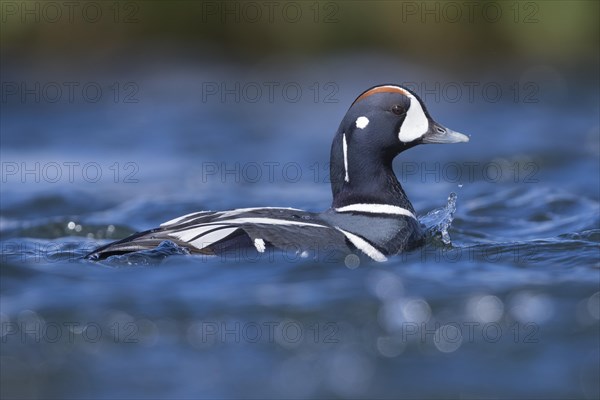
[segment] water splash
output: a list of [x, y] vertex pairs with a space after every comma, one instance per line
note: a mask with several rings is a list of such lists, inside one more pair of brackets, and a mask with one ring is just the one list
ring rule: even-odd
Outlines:
[[433, 237], [438, 234], [441, 235], [441, 239], [444, 244], [451, 244], [451, 240], [449, 235], [448, 230], [453, 220], [456, 209], [457, 193], [451, 192], [445, 207], [434, 209], [427, 213], [425, 216], [419, 217], [420, 222], [425, 225], [426, 231], [426, 235], [429, 237]]
[[102, 263], [113, 266], [152, 266], [160, 264], [163, 260], [169, 256], [176, 255], [186, 255], [190, 254], [188, 250], [168, 240], [165, 240], [159, 244], [155, 249], [145, 250], [119, 255], [114, 255], [107, 258]]

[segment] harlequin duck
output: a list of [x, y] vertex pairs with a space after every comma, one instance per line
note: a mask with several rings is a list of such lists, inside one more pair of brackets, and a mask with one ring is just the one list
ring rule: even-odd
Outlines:
[[419, 144], [469, 142], [468, 136], [443, 127], [431, 118], [420, 98], [410, 90], [398, 85], [380, 85], [371, 88], [359, 95], [346, 113], [334, 137], [331, 149], [330, 170], [333, 199], [332, 207], [324, 212], [311, 212], [290, 208], [245, 208], [219, 212], [207, 211], [196, 212], [176, 218], [164, 223], [157, 228], [135, 234], [119, 241], [103, 246], [86, 255], [87, 259], [97, 260], [120, 254], [155, 248], [164, 241], [170, 241], [194, 254], [219, 255], [242, 249], [263, 253], [268, 250], [294, 251], [301, 255], [314, 254], [315, 249], [331, 249], [342, 254], [365, 255], [376, 261], [385, 261], [387, 257], [419, 246], [424, 243], [424, 232], [412, 206], [393, 171], [392, 161], [401, 152]]

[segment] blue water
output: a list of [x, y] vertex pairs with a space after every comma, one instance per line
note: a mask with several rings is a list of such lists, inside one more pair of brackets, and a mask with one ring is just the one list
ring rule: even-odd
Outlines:
[[[3, 397], [52, 398], [166, 397], [277, 398], [519, 397], [592, 398], [599, 397], [600, 246], [598, 93], [566, 76], [567, 87], [545, 86], [537, 103], [525, 103], [506, 96], [495, 103], [480, 97], [453, 102], [425, 98], [432, 116], [446, 126], [472, 135], [469, 144], [421, 146], [397, 158], [395, 168], [423, 222], [431, 229], [426, 247], [379, 263], [351, 259], [344, 262], [319, 262], [298, 258], [215, 258], [186, 255], [168, 244], [155, 251], [93, 263], [80, 258], [96, 246], [193, 211], [270, 205], [323, 211], [331, 205], [327, 163], [331, 139], [350, 102], [365, 88], [381, 82], [403, 82], [397, 71], [404, 70], [412, 82], [435, 78], [405, 66], [390, 65], [376, 78], [365, 78], [360, 65], [344, 60], [327, 60], [277, 76], [278, 82], [298, 82], [304, 90], [298, 103], [276, 96], [273, 102], [263, 97], [255, 103], [202, 97], [202, 82], [271, 81], [273, 76], [228, 65], [197, 70], [187, 66], [148, 68], [135, 76], [138, 102], [7, 102], [2, 109], [1, 284], [1, 391]], [[323, 102], [326, 82], [337, 84], [336, 102]], [[108, 74], [101, 83], [126, 82], [132, 77]], [[320, 82], [318, 102], [308, 87]], [[339, 65], [354, 65], [337, 74]]]

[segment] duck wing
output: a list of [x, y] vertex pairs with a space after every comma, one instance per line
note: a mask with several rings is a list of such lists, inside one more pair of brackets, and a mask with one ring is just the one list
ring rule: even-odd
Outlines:
[[322, 219], [319, 214], [288, 208], [246, 208], [219, 212], [205, 211], [185, 215], [166, 222], [157, 228], [134, 234], [124, 239], [103, 246], [86, 255], [87, 259], [97, 260], [120, 254], [143, 250], [153, 249], [166, 240], [171, 241], [193, 253], [199, 254], [218, 255], [240, 250], [253, 249], [261, 253], [268, 248], [274, 248], [290, 253], [323, 256], [325, 252], [334, 251], [351, 252], [344, 234]]

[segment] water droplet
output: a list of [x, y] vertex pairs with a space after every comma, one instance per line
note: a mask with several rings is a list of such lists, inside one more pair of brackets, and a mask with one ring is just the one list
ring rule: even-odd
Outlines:
[[345, 257], [344, 262], [346, 266], [350, 269], [356, 269], [360, 264], [360, 259], [357, 255], [353, 254], [350, 254]]
[[502, 318], [504, 311], [504, 304], [498, 297], [491, 295], [487, 295], [485, 296], [476, 296], [470, 299], [467, 304], [467, 311], [471, 316], [473, 318], [480, 322], [485, 323], [497, 322]]
[[406, 303], [402, 309], [403, 316], [407, 322], [422, 323], [426, 322], [430, 319], [431, 315], [431, 309], [429, 305], [425, 300], [421, 299], [413, 300]]
[[401, 279], [395, 274], [391, 272], [385, 271], [373, 270], [368, 277], [368, 287], [372, 293], [382, 300], [387, 300], [400, 297], [404, 290]]
[[552, 316], [554, 309], [551, 298], [544, 294], [538, 294], [527, 291], [522, 291], [517, 293], [512, 297], [511, 302], [512, 306], [510, 310], [511, 314], [519, 321], [523, 323], [542, 323], [548, 320]]
[[461, 329], [454, 325], [449, 324], [443, 325], [437, 329], [434, 335], [434, 344], [438, 350], [444, 353], [450, 353], [456, 351], [462, 344], [462, 336]]
[[377, 342], [376, 345], [379, 353], [386, 357], [391, 358], [396, 357], [402, 353], [406, 347], [406, 343], [399, 338], [390, 336], [382, 336], [377, 338]]

